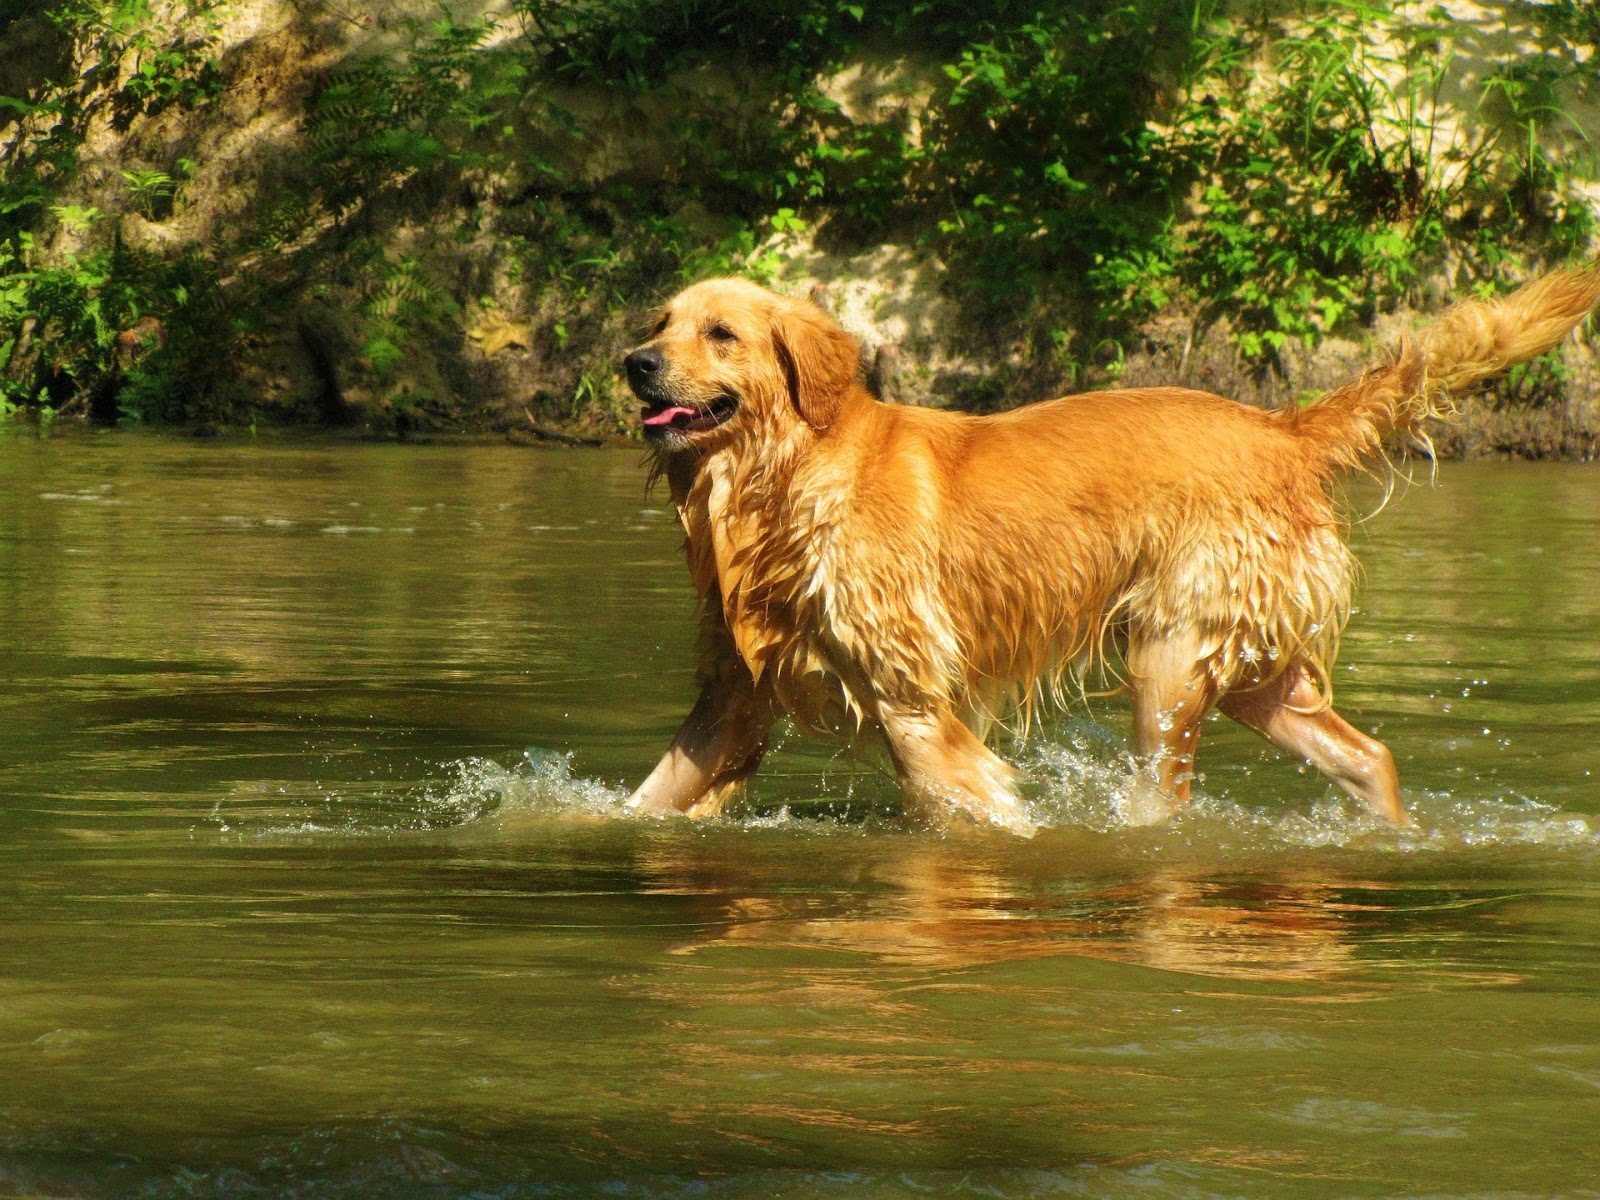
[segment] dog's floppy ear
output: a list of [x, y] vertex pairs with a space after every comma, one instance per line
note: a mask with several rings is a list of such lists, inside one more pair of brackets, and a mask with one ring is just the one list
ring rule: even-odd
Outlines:
[[856, 377], [860, 352], [857, 342], [817, 305], [802, 301], [790, 301], [774, 312], [772, 334], [775, 351], [783, 370], [791, 400], [802, 419], [815, 430], [826, 429], [836, 419], [844, 399]]

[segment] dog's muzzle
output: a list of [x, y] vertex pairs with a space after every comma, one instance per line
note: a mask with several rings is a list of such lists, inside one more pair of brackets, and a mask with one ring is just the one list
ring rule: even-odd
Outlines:
[[667, 394], [662, 380], [666, 361], [661, 351], [652, 347], [643, 347], [629, 354], [624, 362], [631, 390], [644, 404], [641, 414], [645, 438], [656, 441], [673, 432], [688, 433], [713, 429], [732, 417], [738, 408], [738, 399], [730, 393], [721, 394], [708, 403], [683, 403]]

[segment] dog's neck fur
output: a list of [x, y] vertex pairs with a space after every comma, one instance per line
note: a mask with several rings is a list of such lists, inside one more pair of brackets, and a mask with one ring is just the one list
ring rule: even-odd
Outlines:
[[[831, 528], [842, 518], [852, 496], [835, 481], [812, 479], [805, 470], [811, 451], [837, 430], [884, 415], [885, 406], [858, 387], [827, 429], [815, 430], [789, 412], [704, 451], [684, 449], [660, 455], [654, 469], [666, 479], [686, 535], [688, 566], [703, 604], [702, 619], [710, 642], [731, 640], [745, 664], [759, 681], [769, 670], [790, 707], [812, 709], [795, 695], [794, 676], [834, 672], [808, 638], [813, 607], [827, 600], [816, 592], [817, 567]], [[805, 725], [820, 720], [820, 712], [794, 712]]]

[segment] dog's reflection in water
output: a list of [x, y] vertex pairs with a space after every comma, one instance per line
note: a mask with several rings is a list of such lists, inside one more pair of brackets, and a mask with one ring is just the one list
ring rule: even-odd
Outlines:
[[1114, 882], [1063, 884], [1049, 851], [1004, 863], [959, 839], [895, 845], [823, 846], [806, 855], [813, 872], [803, 878], [771, 859], [735, 864], [715, 848], [674, 841], [654, 847], [640, 864], [661, 889], [725, 895], [719, 919], [673, 952], [688, 956], [713, 948], [838, 952], [870, 957], [885, 967], [956, 969], [1066, 955], [1132, 963], [1168, 971], [1214, 978], [1296, 981], [1333, 980], [1359, 965], [1348, 916], [1354, 906], [1340, 898], [1356, 885], [1319, 873], [1280, 872], [1269, 878], [1229, 879], [1169, 866]]

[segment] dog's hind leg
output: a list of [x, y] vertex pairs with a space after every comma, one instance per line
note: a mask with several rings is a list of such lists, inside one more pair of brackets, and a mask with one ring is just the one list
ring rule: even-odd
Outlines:
[[1296, 662], [1279, 677], [1258, 688], [1230, 692], [1218, 703], [1223, 713], [1258, 733], [1280, 749], [1308, 762], [1376, 814], [1402, 827], [1412, 823], [1401, 803], [1398, 776], [1390, 750], [1380, 742], [1356, 730], [1333, 710], [1302, 664]]
[[1037, 831], [1014, 788], [1016, 771], [986, 747], [968, 727], [951, 712], [925, 712], [895, 708], [878, 714], [908, 809], [940, 817], [952, 806], [963, 811], [980, 824], [992, 824], [1029, 838]]
[[742, 662], [734, 659], [717, 663], [704, 680], [701, 695], [660, 762], [627, 802], [629, 808], [656, 813], [682, 812], [693, 817], [715, 816], [760, 764], [776, 712], [771, 700], [756, 684]]
[[1174, 809], [1189, 803], [1201, 720], [1217, 697], [1198, 634], [1157, 636], [1131, 635], [1125, 655], [1133, 707], [1135, 751], [1139, 758], [1149, 764], [1156, 786]]

